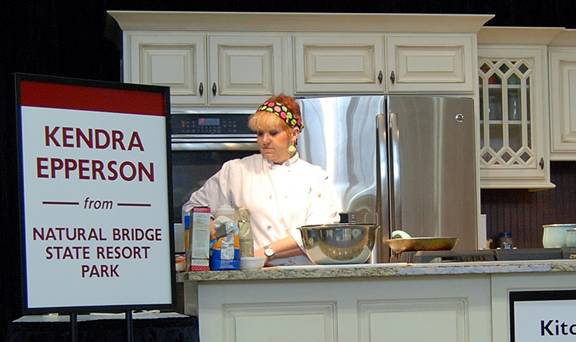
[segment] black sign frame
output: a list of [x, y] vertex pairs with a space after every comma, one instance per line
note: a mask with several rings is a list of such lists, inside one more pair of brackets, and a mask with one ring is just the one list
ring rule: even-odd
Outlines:
[[509, 292], [509, 298], [510, 328], [509, 326], [510, 334], [510, 342], [516, 342], [515, 337], [515, 303], [523, 301], [543, 301], [566, 300], [576, 300], [576, 290], [547, 290], [545, 291], [513, 291]]
[[[174, 216], [172, 202], [172, 165], [171, 160], [170, 93], [170, 87], [122, 83], [87, 79], [69, 78], [56, 76], [22, 73], [13, 73], [15, 92], [17, 145], [18, 151], [17, 155], [19, 196], [19, 215], [20, 245], [21, 249], [20, 258], [22, 289], [22, 310], [24, 314], [63, 313], [118, 312], [126, 312], [132, 310], [151, 310], [155, 309], [164, 310], [173, 309], [176, 304], [176, 277], [174, 257], [174, 235], [173, 224]], [[26, 253], [26, 241], [25, 236], [26, 230], [24, 198], [23, 150], [22, 141], [23, 134], [22, 129], [22, 93], [21, 89], [22, 83], [28, 81], [59, 85], [86, 87], [105, 90], [131, 91], [135, 93], [148, 93], [162, 96], [162, 113], [157, 115], [164, 117], [165, 124], [166, 150], [166, 177], [167, 195], [169, 246], [169, 258], [170, 264], [165, 266], [170, 267], [170, 302], [161, 304], [139, 303], [133, 303], [126, 305], [69, 306], [45, 307], [29, 307], [27, 283], [28, 271]], [[125, 98], [126, 103], [130, 103], [130, 98]]]

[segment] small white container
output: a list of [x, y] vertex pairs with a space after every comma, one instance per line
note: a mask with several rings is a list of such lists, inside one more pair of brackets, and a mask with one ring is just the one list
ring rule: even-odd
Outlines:
[[565, 239], [565, 247], [576, 247], [576, 228], [569, 228], [571, 229], [567, 229]]
[[551, 224], [549, 225], [543, 225], [543, 238], [542, 242], [544, 248], [561, 248], [566, 246], [566, 234], [568, 230], [576, 228], [576, 224]]
[[258, 270], [263, 268], [267, 259], [266, 257], [260, 256], [255, 256], [251, 257], [242, 257], [240, 261], [240, 266], [241, 270], [245, 270], [250, 271]]

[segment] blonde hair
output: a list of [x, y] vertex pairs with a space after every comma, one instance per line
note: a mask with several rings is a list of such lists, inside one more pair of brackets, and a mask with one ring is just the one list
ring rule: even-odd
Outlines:
[[281, 119], [275, 114], [270, 112], [264, 111], [258, 111], [251, 115], [248, 124], [249, 127], [252, 131], [257, 132], [276, 130], [284, 130], [288, 133], [291, 133], [291, 128]]

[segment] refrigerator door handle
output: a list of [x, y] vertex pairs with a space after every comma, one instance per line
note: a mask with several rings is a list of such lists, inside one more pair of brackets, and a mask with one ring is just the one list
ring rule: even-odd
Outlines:
[[398, 119], [397, 113], [390, 112], [389, 115], [389, 124], [388, 122], [390, 140], [389, 153], [389, 158], [390, 160], [388, 172], [390, 179], [390, 194], [389, 198], [390, 204], [390, 209], [392, 212], [390, 216], [390, 230], [402, 230], [402, 206], [400, 194], [401, 194], [400, 179], [401, 169], [399, 147], [399, 132], [397, 119]]
[[385, 114], [377, 114], [376, 118], [377, 136], [377, 177], [380, 187], [377, 198], [377, 207], [380, 212], [378, 216], [379, 221], [378, 223], [381, 227], [382, 232], [385, 233], [387, 239], [389, 231], [388, 223], [389, 221], [389, 186], [388, 174], [389, 170], [388, 163], [388, 138], [386, 116]]
[[378, 234], [376, 253], [376, 262], [385, 262], [389, 261], [389, 250], [386, 245], [385, 240], [389, 239], [391, 228], [389, 224], [390, 210], [389, 202], [388, 155], [388, 127], [386, 114], [377, 114], [376, 117], [376, 173], [376, 179], [379, 186], [377, 193], [377, 200], [376, 204], [377, 214], [377, 223], [380, 227]]

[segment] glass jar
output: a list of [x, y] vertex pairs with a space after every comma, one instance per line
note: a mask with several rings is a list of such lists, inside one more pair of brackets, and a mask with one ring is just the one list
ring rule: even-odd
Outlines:
[[513, 249], [514, 246], [511, 232], [507, 231], [500, 233], [498, 237], [498, 248], [505, 249]]

